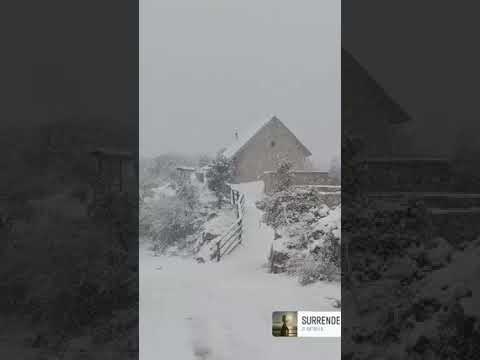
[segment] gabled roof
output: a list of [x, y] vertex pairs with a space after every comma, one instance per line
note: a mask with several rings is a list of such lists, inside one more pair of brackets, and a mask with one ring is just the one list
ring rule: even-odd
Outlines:
[[248, 130], [238, 134], [238, 139], [234, 141], [231, 145], [224, 150], [223, 155], [229, 158], [233, 157], [247, 146], [251, 139], [266, 126], [271, 123], [275, 122], [286, 129], [294, 138], [300, 146], [303, 151], [307, 157], [313, 154], [306, 147], [276, 116], [272, 116], [266, 120], [264, 119], [260, 122], [255, 124], [250, 128]]

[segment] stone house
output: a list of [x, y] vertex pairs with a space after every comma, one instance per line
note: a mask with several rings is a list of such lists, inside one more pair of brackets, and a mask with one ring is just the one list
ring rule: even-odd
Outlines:
[[178, 175], [181, 179], [189, 181], [191, 178], [192, 174], [195, 174], [196, 170], [196, 168], [195, 167], [183, 166], [177, 166], [176, 169]]
[[235, 134], [235, 140], [222, 154], [233, 161], [233, 170], [234, 182], [243, 182], [256, 181], [261, 179], [265, 172], [276, 170], [280, 161], [285, 160], [291, 162], [294, 170], [304, 170], [307, 166], [307, 159], [311, 154], [310, 150], [276, 117], [274, 116], [259, 124], [240, 136], [237, 131]]

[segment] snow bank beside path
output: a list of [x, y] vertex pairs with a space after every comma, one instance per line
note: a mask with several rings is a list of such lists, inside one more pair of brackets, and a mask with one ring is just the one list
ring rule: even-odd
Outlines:
[[158, 257], [151, 256], [149, 252], [142, 250], [140, 257], [140, 360], [156, 360], [160, 358], [184, 360], [197, 360], [201, 359], [230, 360], [255, 359], [290, 360], [294, 358], [308, 358], [320, 354], [326, 359], [340, 358], [340, 339], [284, 339], [274, 338], [271, 334], [271, 313], [276, 310], [335, 310], [331, 298], [340, 298], [340, 286], [330, 283], [319, 283], [303, 287], [289, 277], [269, 274], [258, 268], [247, 268], [240, 272], [238, 261], [198, 264], [189, 259]]

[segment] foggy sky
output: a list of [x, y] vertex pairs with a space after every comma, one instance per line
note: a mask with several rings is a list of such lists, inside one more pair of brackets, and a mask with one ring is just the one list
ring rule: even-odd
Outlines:
[[158, 155], [167, 152], [182, 152], [189, 153], [206, 152], [212, 154], [233, 140], [235, 127], [241, 130], [273, 114], [285, 123], [311, 151], [315, 162], [323, 167], [328, 166], [331, 158], [340, 154], [340, 0], [248, 0], [238, 1], [202, 0], [140, 0], [140, 154], [144, 156]]

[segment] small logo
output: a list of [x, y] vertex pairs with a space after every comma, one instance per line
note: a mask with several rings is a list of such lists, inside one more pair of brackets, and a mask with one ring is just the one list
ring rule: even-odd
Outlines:
[[272, 313], [272, 335], [276, 337], [341, 337], [341, 312], [337, 311], [316, 312], [314, 311], [276, 311]]
[[297, 312], [293, 311], [277, 311], [272, 313], [272, 335], [276, 337], [297, 337]]

